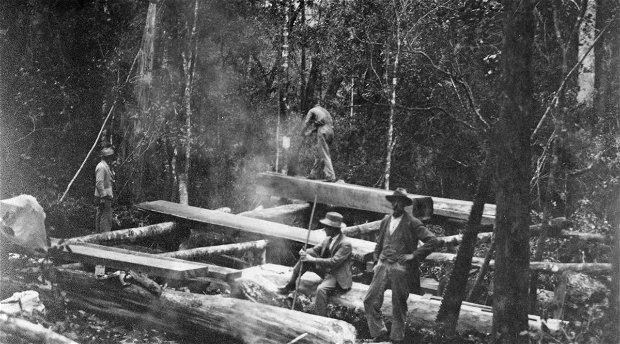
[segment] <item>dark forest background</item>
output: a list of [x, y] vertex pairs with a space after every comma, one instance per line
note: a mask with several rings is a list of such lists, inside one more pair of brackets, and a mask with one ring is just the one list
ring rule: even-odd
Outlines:
[[[153, 199], [179, 200], [179, 185], [186, 181], [189, 204], [210, 208], [229, 206], [238, 211], [257, 205], [252, 182], [258, 172], [276, 169], [276, 134], [293, 136], [293, 146], [288, 152], [280, 148], [279, 171], [301, 143], [295, 131], [306, 111], [318, 101], [334, 116], [336, 137], [332, 150], [337, 176], [349, 183], [381, 187], [403, 186], [412, 193], [471, 200], [491, 130], [499, 117], [502, 43], [501, 3], [494, 1], [170, 1], [27, 1], [7, 0], [0, 3], [1, 119], [1, 198], [23, 193], [34, 195], [47, 209], [90, 208], [97, 152], [103, 143], [113, 145], [118, 154], [116, 193], [118, 206]], [[609, 230], [608, 222], [617, 207], [619, 165], [618, 70], [617, 1], [597, 0], [592, 14], [587, 1], [542, 1], [535, 4], [535, 39], [532, 52], [534, 108], [532, 160], [521, 162], [531, 166], [533, 177], [530, 183], [535, 218], [548, 203], [554, 216], [578, 216], [600, 230]], [[108, 113], [101, 140], [62, 202], [58, 202], [95, 140]], [[580, 40], [596, 59], [588, 68], [578, 68]], [[580, 96], [580, 74], [593, 73], [593, 88], [584, 96]], [[579, 39], [586, 23], [594, 29], [589, 43]], [[301, 173], [310, 166], [311, 152], [304, 150]], [[71, 225], [91, 227], [91, 219], [80, 216]], [[554, 183], [548, 183], [549, 172], [555, 161]], [[389, 146], [391, 155], [388, 178], [385, 172]], [[485, 200], [494, 203], [492, 194]]]

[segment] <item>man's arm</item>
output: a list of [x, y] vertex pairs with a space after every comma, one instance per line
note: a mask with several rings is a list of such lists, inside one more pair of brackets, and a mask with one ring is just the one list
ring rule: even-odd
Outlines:
[[100, 165], [97, 165], [96, 170], [96, 188], [98, 192], [99, 197], [104, 197], [108, 196], [105, 191], [104, 182], [106, 172], [104, 168]]
[[379, 259], [380, 255], [382, 251], [384, 238], [386, 229], [388, 224], [389, 219], [388, 221], [390, 215], [386, 215], [382, 221], [380, 225], [379, 232], [376, 242], [376, 245], [374, 250], [373, 259], [374, 263], [376, 264]]
[[338, 249], [332, 257], [328, 258], [315, 258], [314, 263], [318, 266], [333, 268], [339, 266], [344, 263], [351, 258], [352, 252], [352, 247], [351, 243], [347, 241], [342, 241]]
[[314, 122], [314, 117], [315, 115], [312, 108], [307, 114], [305, 118], [304, 123], [302, 127], [301, 134], [302, 137], [306, 137], [313, 133], [313, 132], [317, 130], [317, 129]]
[[415, 221], [410, 223], [412, 233], [417, 243], [417, 240], [421, 241], [425, 244], [416, 249], [410, 254], [404, 254], [399, 257], [399, 262], [404, 263], [408, 261], [415, 261], [419, 263], [423, 260], [431, 253], [437, 248], [439, 242], [433, 233], [424, 226], [424, 225], [417, 221]]

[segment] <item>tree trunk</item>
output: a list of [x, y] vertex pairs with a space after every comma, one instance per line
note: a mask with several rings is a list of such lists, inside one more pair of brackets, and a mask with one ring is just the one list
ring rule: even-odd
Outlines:
[[[614, 222], [613, 224], [615, 228], [615, 232], [613, 244], [612, 265], [612, 282], [610, 302], [611, 318], [611, 324], [620, 324], [620, 215], [616, 213]], [[613, 326], [613, 332], [610, 336], [617, 341], [620, 340], [620, 326]], [[620, 200], [620, 192], [617, 193], [618, 200]]]
[[444, 294], [440, 309], [437, 318], [437, 322], [447, 331], [448, 335], [455, 335], [456, 328], [462, 303], [466, 295], [467, 283], [471, 267], [472, 260], [477, 240], [478, 230], [482, 217], [485, 203], [484, 199], [487, 193], [488, 185], [487, 178], [490, 164], [489, 153], [487, 152], [480, 176], [477, 185], [472, 208], [466, 230], [459, 248], [455, 264], [450, 276], [447, 288]]
[[531, 151], [530, 144], [533, 105], [531, 68], [532, 48], [535, 27], [533, 17], [533, 1], [528, 0], [520, 1], [504, 1], [503, 20], [504, 40], [502, 50], [502, 106], [493, 144], [494, 170], [496, 186], [496, 267], [495, 272], [492, 337], [499, 343], [528, 343], [527, 328], [527, 307], [523, 307], [523, 302], [527, 300], [529, 275], [529, 214], [530, 198], [529, 191]]
[[[233, 296], [245, 297], [266, 302], [275, 302], [282, 307], [291, 307], [287, 304], [283, 305], [277, 295], [277, 287], [286, 283], [293, 268], [272, 264], [267, 264], [243, 270], [241, 278], [235, 280], [232, 291]], [[408, 302], [407, 322], [411, 325], [425, 327], [432, 326], [440, 306], [441, 298], [409, 294]], [[478, 305], [465, 302], [461, 310], [461, 320], [458, 324], [458, 331], [474, 330], [485, 333], [490, 332], [492, 325], [492, 313], [488, 306]], [[353, 283], [352, 287], [347, 293], [331, 295], [328, 301], [334, 305], [348, 308], [350, 310], [364, 310], [363, 301], [369, 286], [359, 283]], [[307, 273], [302, 276], [298, 290], [301, 293], [309, 297], [315, 297], [317, 287], [321, 281], [320, 277], [313, 273]], [[392, 317], [391, 290], [387, 290], [385, 294], [382, 310], [383, 315], [388, 319]], [[542, 320], [537, 316], [529, 315], [529, 329], [535, 332], [541, 331]], [[547, 319], [545, 324], [549, 327], [550, 332], [554, 333], [558, 331], [561, 322], [555, 319]]]
[[389, 191], [392, 153], [395, 145], [394, 134], [394, 122], [396, 103], [396, 93], [398, 81], [397, 75], [398, 71], [400, 52], [401, 45], [400, 34], [400, 16], [396, 15], [396, 41], [397, 47], [393, 63], [392, 78], [390, 88], [390, 99], [388, 127], [386, 150], [386, 157], [384, 171], [384, 188]]
[[[260, 252], [260, 256], [263, 257], [268, 243], [266, 240], [259, 240], [257, 241], [247, 242], [214, 246], [203, 247], [160, 254], [160, 256], [181, 259], [190, 260], [198, 258], [205, 258], [227, 254], [236, 254], [243, 253], [247, 251], [255, 251]], [[260, 263], [264, 265], [264, 262]]]
[[[594, 90], [595, 52], [591, 52], [584, 60], [579, 69], [578, 82], [579, 90], [577, 96], [577, 101], [589, 107], [593, 106], [594, 96]], [[582, 56], [587, 52], [590, 46], [594, 43], [596, 18], [596, 0], [588, 0], [584, 18], [579, 29], [579, 44], [577, 60], [581, 60]]]
[[306, 0], [299, 0], [300, 12], [300, 21], [301, 31], [304, 32], [304, 36], [302, 36], [301, 46], [300, 61], [300, 84], [299, 97], [300, 101], [299, 110], [300, 113], [304, 113], [309, 110], [309, 106], [307, 103], [306, 91], [307, 83], [307, 72], [306, 53], [308, 44], [307, 43], [308, 39], [305, 35], [306, 25]]
[[166, 222], [142, 227], [132, 228], [88, 235], [84, 236], [65, 239], [52, 239], [52, 243], [59, 244], [88, 243], [134, 242], [138, 239], [169, 234], [175, 232], [177, 229], [177, 224], [174, 222]]
[[57, 269], [57, 281], [69, 300], [69, 305], [115, 318], [149, 325], [158, 329], [184, 336], [190, 335], [196, 338], [212, 338], [214, 334], [219, 335], [221, 339], [228, 338], [247, 343], [287, 343], [305, 333], [309, 334], [297, 343], [353, 343], [355, 339], [355, 328], [346, 322], [231, 298], [181, 292], [164, 289], [159, 298], [137, 285], [122, 286], [113, 280], [104, 281], [96, 280], [93, 275], [85, 272], [62, 269]]
[[148, 164], [145, 160], [145, 151], [149, 149], [149, 140], [145, 140], [145, 136], [144, 121], [148, 122], [151, 98], [151, 86], [153, 78], [153, 66], [155, 51], [155, 42], [157, 27], [157, 19], [158, 3], [155, 1], [149, 3], [138, 61], [138, 66], [139, 74], [135, 89], [138, 112], [130, 121], [128, 128], [131, 132], [127, 133], [128, 137], [124, 142], [123, 153], [123, 157], [133, 162], [130, 175], [132, 182], [132, 194], [134, 201], [139, 201], [144, 198], [143, 185], [143, 178], [145, 169]]
[[183, 129], [184, 137], [180, 138], [178, 145], [180, 147], [179, 151], [183, 154], [182, 158], [177, 160], [180, 165], [178, 172], [179, 203], [189, 205], [189, 194], [188, 190], [189, 182], [189, 174], [191, 159], [191, 146], [192, 138], [191, 134], [192, 114], [191, 97], [192, 99], [193, 86], [195, 67], [195, 62], [197, 50], [196, 33], [198, 17], [198, 0], [195, 0], [193, 11], [193, 23], [191, 27], [188, 39], [186, 52], [182, 52], [182, 58], [183, 72], [185, 83], [183, 98], [184, 118]]
[[467, 296], [466, 301], [471, 301], [475, 291], [478, 285], [483, 281], [487, 271], [488, 271], [491, 259], [492, 259], [495, 251], [495, 241], [493, 237], [491, 240], [491, 244], [488, 249], [487, 253], [486, 253], [484, 261], [473, 284], [472, 285], [470, 290]]

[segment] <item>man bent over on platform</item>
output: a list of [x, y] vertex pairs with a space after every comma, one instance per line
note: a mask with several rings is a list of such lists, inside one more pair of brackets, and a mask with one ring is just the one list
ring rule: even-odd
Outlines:
[[352, 260], [352, 245], [350, 241], [340, 230], [345, 225], [341, 222], [343, 218], [341, 214], [334, 212], [328, 212], [323, 220], [318, 221], [325, 226], [324, 230], [328, 237], [318, 245], [305, 251], [300, 249], [300, 259], [295, 266], [291, 277], [286, 285], [278, 290], [283, 295], [295, 290], [296, 282], [299, 276], [308, 271], [314, 272], [322, 278], [322, 281], [317, 288], [317, 294], [315, 300], [315, 314], [322, 316], [327, 316], [327, 305], [328, 297], [334, 293], [340, 293], [348, 291], [352, 285], [352, 274], [351, 270]]

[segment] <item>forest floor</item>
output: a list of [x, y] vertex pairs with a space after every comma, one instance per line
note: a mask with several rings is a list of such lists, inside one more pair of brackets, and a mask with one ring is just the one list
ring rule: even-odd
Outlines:
[[[41, 278], [46, 274], [41, 269], [41, 262], [21, 256], [12, 262], [15, 267], [13, 277], [40, 293], [42, 303], [45, 305], [45, 312], [28, 315], [24, 314], [18, 316], [35, 323], [37, 323], [79, 343], [177, 343], [181, 344], [200, 343], [233, 343], [217, 336], [206, 338], [187, 338], [130, 323], [123, 320], [106, 318], [81, 310], [69, 307], [61, 292]], [[587, 301], [580, 309], [573, 310], [584, 314], [579, 321], [573, 321], [563, 334], [554, 337], [534, 338], [532, 342], [543, 343], [606, 343], [605, 334], [613, 325], [606, 321], [604, 304]], [[406, 334], [406, 342], [415, 343], [445, 343], [449, 344], [466, 343], [475, 344], [488, 342], [488, 337], [484, 334], [475, 332], [459, 334], [453, 337], [446, 337], [443, 333], [432, 328], [417, 328], [409, 327]], [[349, 322], [357, 328], [358, 338], [370, 338], [363, 312], [353, 312], [343, 308], [330, 306], [329, 316]], [[119, 211], [119, 223], [122, 228], [135, 227], [149, 220], [129, 210]], [[443, 266], [422, 266], [422, 275], [439, 279], [446, 272]], [[20, 344], [28, 342], [11, 335], [0, 332], [0, 343]], [[89, 233], [79, 233], [79, 229], [65, 228], [70, 236], [84, 235]], [[302, 300], [305, 309], [310, 304], [310, 300]], [[484, 247], [479, 247], [479, 255], [483, 255]], [[358, 343], [365, 343], [370, 340], [360, 339]], [[0, 295], [3, 299], [10, 296], [11, 295]], [[441, 228], [432, 228], [435, 232]]]

